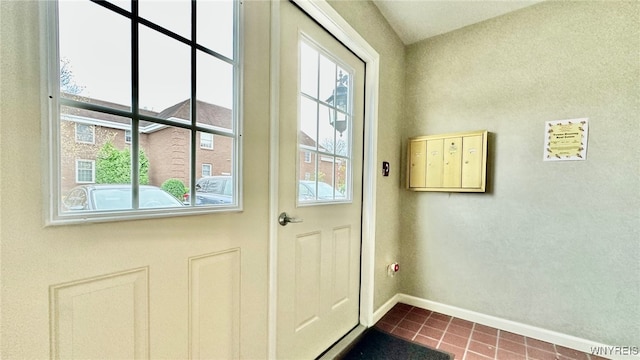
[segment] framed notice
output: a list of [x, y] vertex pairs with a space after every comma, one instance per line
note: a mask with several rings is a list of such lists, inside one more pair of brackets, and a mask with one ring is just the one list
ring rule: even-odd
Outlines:
[[545, 130], [544, 161], [586, 160], [588, 133], [588, 118], [582, 118], [580, 119], [560, 120], [550, 121], [546, 122]]

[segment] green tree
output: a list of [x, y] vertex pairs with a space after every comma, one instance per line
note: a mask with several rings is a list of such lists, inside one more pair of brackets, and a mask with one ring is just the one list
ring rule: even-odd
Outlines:
[[[129, 148], [119, 150], [109, 141], [103, 145], [98, 154], [96, 162], [96, 183], [107, 184], [127, 184], [131, 183], [131, 152]], [[140, 148], [139, 155], [139, 183], [142, 185], [149, 184], [149, 178], [148, 173], [149, 161], [144, 151]]]

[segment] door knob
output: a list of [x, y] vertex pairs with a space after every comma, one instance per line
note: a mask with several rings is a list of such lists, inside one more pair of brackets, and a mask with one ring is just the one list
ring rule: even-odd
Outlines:
[[299, 223], [303, 222], [303, 219], [299, 218], [289, 217], [287, 213], [286, 212], [282, 212], [279, 216], [278, 221], [281, 226], [285, 226], [289, 223]]

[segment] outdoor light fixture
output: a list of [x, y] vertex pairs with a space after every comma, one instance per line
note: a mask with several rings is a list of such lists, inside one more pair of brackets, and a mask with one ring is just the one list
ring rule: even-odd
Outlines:
[[340, 71], [336, 80], [337, 85], [332, 94], [326, 101], [326, 102], [335, 107], [328, 109], [329, 113], [329, 119], [330, 125], [334, 127], [339, 132], [341, 137], [343, 133], [347, 128], [347, 116], [344, 114], [338, 118], [338, 111], [347, 113], [348, 93], [349, 89], [347, 85], [349, 80], [348, 74], [344, 74]]

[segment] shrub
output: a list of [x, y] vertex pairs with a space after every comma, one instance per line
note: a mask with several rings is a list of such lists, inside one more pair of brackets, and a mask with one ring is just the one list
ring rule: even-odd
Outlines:
[[[129, 148], [119, 150], [109, 141], [103, 145], [97, 156], [96, 163], [96, 183], [103, 184], [131, 184], [131, 152]], [[148, 173], [149, 165], [149, 161], [144, 151], [140, 148], [139, 155], [139, 184], [144, 185], [149, 184], [149, 177]]]
[[183, 196], [187, 191], [186, 187], [181, 180], [172, 178], [165, 181], [161, 186], [161, 188], [171, 194], [179, 200], [181, 201], [183, 200]]

